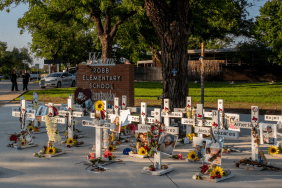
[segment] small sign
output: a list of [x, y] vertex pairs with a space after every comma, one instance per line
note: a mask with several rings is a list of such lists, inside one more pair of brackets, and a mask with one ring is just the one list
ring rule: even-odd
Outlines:
[[20, 112], [16, 111], [12, 111], [12, 116], [15, 117], [20, 117]]
[[182, 118], [181, 120], [181, 124], [192, 125], [196, 124], [195, 123], [195, 120], [192, 118]]
[[165, 127], [165, 133], [174, 134], [179, 134], [179, 128], [177, 127]]
[[39, 69], [39, 64], [35, 64], [35, 68], [38, 69]]
[[213, 133], [216, 138], [218, 136], [228, 138], [239, 139], [239, 132], [229, 130], [221, 129], [213, 129]]
[[150, 127], [152, 127], [150, 125], [140, 124], [138, 124], [138, 131], [150, 131]]
[[72, 113], [73, 117], [84, 117], [84, 112], [74, 112]]
[[83, 120], [82, 122], [82, 126], [85, 126], [94, 127], [93, 122], [88, 120]]
[[162, 117], [178, 118], [182, 118], [183, 117], [183, 113], [181, 112], [171, 112], [171, 114], [163, 114], [162, 112]]
[[151, 117], [148, 117], [147, 119], [147, 123], [154, 123], [155, 122], [155, 118]]
[[241, 128], [252, 128], [252, 123], [250, 122], [236, 121], [234, 121], [234, 127]]
[[129, 115], [128, 117], [128, 121], [133, 122], [140, 122], [140, 116], [133, 116]]
[[211, 118], [212, 116], [212, 112], [204, 112], [204, 117], [208, 117]]
[[70, 67], [70, 63], [67, 63], [67, 67], [69, 68]]
[[31, 119], [35, 119], [35, 113], [26, 113], [26, 117]]
[[280, 115], [265, 115], [264, 119], [266, 120], [264, 121], [282, 121], [282, 116]]
[[177, 72], [176, 69], [173, 69], [172, 72], [173, 76], [176, 76]]
[[177, 112], [186, 113], [186, 112], [185, 108], [174, 108], [174, 112]]
[[206, 134], [206, 135], [210, 135], [210, 132], [211, 128], [205, 127], [200, 127], [196, 126], [195, 129], [195, 133]]

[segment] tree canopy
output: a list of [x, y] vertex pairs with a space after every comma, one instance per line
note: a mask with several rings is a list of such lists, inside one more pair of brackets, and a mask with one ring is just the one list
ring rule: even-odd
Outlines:
[[256, 17], [256, 21], [254, 29], [254, 37], [260, 41], [261, 41], [267, 46], [272, 47], [272, 50], [273, 54], [269, 56], [269, 60], [275, 63], [282, 64], [282, 29], [281, 31], [282, 25], [282, 0], [274, 0], [266, 2], [264, 6], [260, 8], [260, 15]]

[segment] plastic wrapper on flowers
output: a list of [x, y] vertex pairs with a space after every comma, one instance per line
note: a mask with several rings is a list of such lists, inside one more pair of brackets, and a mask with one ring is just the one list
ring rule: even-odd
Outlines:
[[129, 148], [125, 148], [123, 151], [124, 156], [125, 155], [129, 155], [129, 152], [132, 150]]

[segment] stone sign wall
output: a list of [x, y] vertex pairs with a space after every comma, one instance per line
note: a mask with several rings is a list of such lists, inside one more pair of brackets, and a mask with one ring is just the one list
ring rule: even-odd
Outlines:
[[[122, 95], [127, 95], [127, 106], [134, 107], [134, 64], [117, 64], [114, 66], [91, 66], [87, 64], [79, 64], [77, 72], [77, 88], [90, 89], [92, 92], [92, 101], [103, 100], [108, 100], [108, 103], [114, 105], [114, 97], [119, 97], [121, 102]], [[119, 104], [120, 106], [123, 104]]]

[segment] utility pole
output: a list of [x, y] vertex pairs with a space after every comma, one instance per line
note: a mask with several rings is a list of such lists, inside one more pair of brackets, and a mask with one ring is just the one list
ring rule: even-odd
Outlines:
[[204, 108], [204, 44], [202, 41], [201, 46], [201, 54], [200, 58], [201, 64], [201, 105], [202, 103]]

